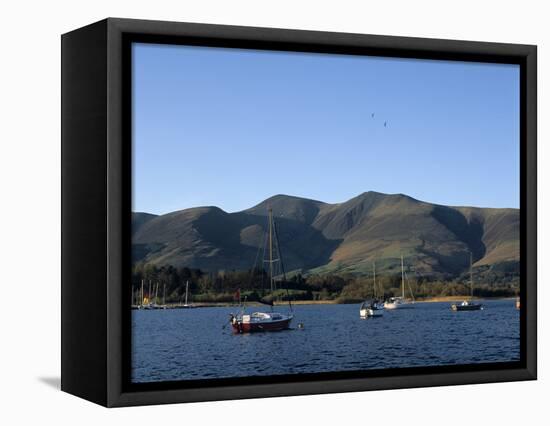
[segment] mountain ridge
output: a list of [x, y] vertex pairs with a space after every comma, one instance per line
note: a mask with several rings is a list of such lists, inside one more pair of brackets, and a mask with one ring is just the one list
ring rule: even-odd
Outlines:
[[134, 213], [132, 218], [133, 258], [136, 262], [199, 268], [209, 271], [251, 269], [266, 228], [268, 208], [271, 208], [278, 225], [286, 270], [299, 270], [305, 273], [340, 273], [369, 274], [374, 261], [378, 270], [395, 271], [399, 264], [401, 254], [419, 273], [444, 277], [456, 276], [468, 270], [470, 253], [474, 256], [474, 266], [478, 268], [491, 268], [504, 263], [519, 264], [519, 210], [510, 208], [457, 207], [428, 203], [403, 194], [389, 194], [367, 191], [344, 202], [332, 204], [307, 198], [278, 194], [242, 211], [229, 213], [215, 206], [197, 207], [159, 215]]

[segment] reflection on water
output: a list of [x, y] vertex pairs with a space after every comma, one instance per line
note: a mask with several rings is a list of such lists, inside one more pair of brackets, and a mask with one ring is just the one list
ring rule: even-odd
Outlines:
[[[211, 308], [139, 311], [132, 311], [132, 381], [139, 382], [217, 378], [406, 367], [513, 361], [519, 360], [520, 349], [519, 328], [519, 313], [512, 300], [486, 301], [483, 311], [451, 312], [449, 303], [417, 303], [413, 309], [386, 311], [383, 318], [359, 319], [359, 305], [319, 305], [295, 306], [295, 316], [291, 330], [276, 333], [234, 334], [227, 324], [230, 312], [235, 308]], [[304, 329], [297, 328], [298, 323], [303, 323]]]

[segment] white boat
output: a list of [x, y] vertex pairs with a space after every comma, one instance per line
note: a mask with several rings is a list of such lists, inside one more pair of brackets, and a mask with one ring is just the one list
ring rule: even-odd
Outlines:
[[192, 304], [189, 304], [188, 301], [188, 297], [189, 283], [190, 282], [186, 281], [186, 287], [185, 298], [185, 302], [181, 307], [181, 308], [188, 309], [194, 308], [196, 307]]
[[375, 300], [367, 300], [362, 303], [360, 307], [360, 318], [377, 317], [381, 317], [383, 314], [384, 308], [383, 304], [380, 303]]
[[144, 309], [144, 281], [142, 278], [141, 283], [141, 287], [138, 297], [139, 295], [139, 303], [137, 304], [137, 308], [140, 309]]
[[376, 278], [376, 272], [375, 263], [373, 263], [373, 298], [365, 301], [360, 305], [360, 318], [379, 317], [383, 315], [384, 308], [384, 304], [376, 298], [377, 293]]
[[390, 310], [394, 310], [404, 306], [402, 305], [407, 305], [407, 304], [402, 297], [392, 297], [385, 301], [384, 304], [384, 308]]
[[161, 305], [159, 302], [158, 290], [159, 290], [159, 282], [155, 283], [154, 298], [154, 302], [150, 304], [150, 309], [166, 309], [165, 298], [165, 283], [164, 286], [164, 291], [163, 302]]
[[[391, 310], [402, 308], [412, 308], [414, 303], [411, 303], [405, 299], [405, 276], [404, 269], [403, 256], [401, 256], [401, 284], [402, 296], [392, 297], [385, 301], [384, 308]], [[412, 290], [411, 293], [412, 296]]]

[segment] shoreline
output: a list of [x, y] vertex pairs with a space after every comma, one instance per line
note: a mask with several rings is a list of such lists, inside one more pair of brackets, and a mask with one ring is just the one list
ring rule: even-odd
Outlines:
[[[421, 303], [447, 302], [460, 302], [466, 300], [470, 300], [470, 297], [466, 296], [442, 296], [438, 297], [435, 297], [423, 299], [417, 299], [416, 302]], [[511, 297], [473, 297], [472, 300], [482, 301], [485, 300], [515, 300], [516, 297]]]
[[[414, 303], [426, 303], [449, 302], [460, 302], [471, 299], [467, 296], [438, 296], [436, 297], [414, 299]], [[304, 300], [300, 301], [292, 302], [293, 305], [308, 305], [343, 304], [357, 304], [361, 303], [361, 301], [350, 303], [342, 303], [335, 300], [328, 300], [310, 301]], [[473, 300], [481, 301], [486, 300], [515, 300], [517, 297], [473, 297]], [[275, 302], [274, 305], [277, 306], [283, 306], [288, 304], [288, 302]], [[405, 299], [409, 302], [410, 302], [410, 299]]]
[[[470, 299], [469, 297], [461, 296], [439, 296], [422, 299], [417, 299], [413, 302], [420, 303], [455, 302], [459, 302]], [[362, 302], [344, 303], [340, 303], [336, 300], [301, 300], [292, 302], [292, 306], [317, 305], [355, 304], [361, 303]], [[193, 309], [215, 307], [230, 307], [237, 308], [241, 306], [233, 303], [213, 302], [204, 302], [191, 305]], [[515, 300], [517, 297], [474, 297], [473, 300], [481, 301], [486, 300]], [[186, 309], [180, 304], [167, 304], [163, 307], [156, 308], [153, 310], [180, 309]], [[263, 306], [261, 303], [255, 302], [251, 302], [246, 305], [253, 307]], [[274, 302], [274, 306], [287, 306], [288, 302]], [[132, 309], [139, 310], [137, 306], [132, 305]]]

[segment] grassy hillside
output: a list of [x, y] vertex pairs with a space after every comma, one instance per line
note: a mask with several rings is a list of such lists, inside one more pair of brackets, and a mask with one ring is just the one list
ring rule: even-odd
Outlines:
[[135, 212], [133, 213], [132, 214], [132, 234], [133, 234], [139, 230], [143, 224], [156, 217], [156, 215], [140, 212]]
[[157, 216], [136, 213], [133, 222], [134, 261], [160, 265], [182, 266], [210, 271], [249, 269], [253, 266], [266, 233], [268, 208], [272, 209], [276, 221], [286, 269], [316, 274], [351, 273], [357, 275], [367, 275], [371, 273], [374, 261], [380, 273], [397, 273], [400, 269], [400, 255], [404, 256], [407, 267], [415, 273], [444, 278], [458, 276], [468, 270], [471, 251], [477, 269], [487, 271], [509, 269], [519, 262], [519, 211], [515, 209], [497, 209], [441, 206], [420, 201], [402, 194], [386, 194], [366, 192], [343, 203], [329, 204], [319, 201], [284, 195], [276, 195], [247, 210], [230, 214], [216, 207], [199, 207]]

